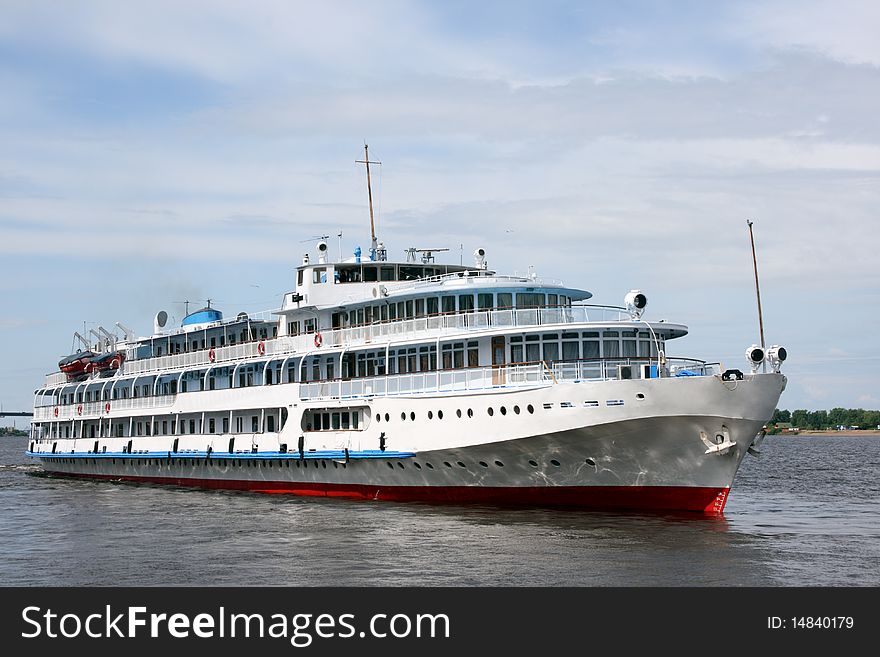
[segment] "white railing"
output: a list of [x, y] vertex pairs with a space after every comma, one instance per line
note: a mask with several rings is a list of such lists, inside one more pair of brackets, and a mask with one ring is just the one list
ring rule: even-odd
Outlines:
[[[457, 333], [502, 328], [576, 324], [595, 322], [624, 321], [630, 319], [624, 308], [610, 306], [574, 305], [570, 307], [474, 311], [469, 313], [442, 314], [322, 331], [319, 347], [314, 334], [282, 337], [178, 354], [173, 354], [152, 358], [127, 360], [122, 365], [119, 375], [131, 375], [239, 362], [243, 360], [305, 355], [329, 348], [361, 346], [375, 342], [384, 342], [391, 338], [436, 337]], [[63, 382], [50, 383], [47, 376], [47, 386]]]
[[[720, 366], [716, 363], [707, 363], [693, 359], [669, 359], [664, 366], [658, 367], [656, 359], [640, 358], [603, 359], [556, 362], [551, 365], [542, 362], [489, 367], [433, 371], [355, 379], [325, 381], [301, 384], [299, 391], [302, 400], [393, 396], [525, 386], [556, 383], [566, 381], [593, 381], [619, 379], [664, 378], [678, 376], [705, 376], [720, 374]], [[641, 366], [649, 366], [646, 373]]]
[[55, 406], [42, 406], [34, 408], [34, 420], [50, 420], [93, 419], [120, 410], [145, 409], [160, 408], [170, 406], [174, 403], [177, 395], [162, 395], [103, 401], [96, 401]]
[[377, 396], [392, 396], [438, 392], [477, 390], [507, 386], [535, 385], [552, 381], [549, 368], [542, 363], [423, 372], [345, 380], [337, 380], [300, 384], [300, 399], [338, 398], [342, 399]]

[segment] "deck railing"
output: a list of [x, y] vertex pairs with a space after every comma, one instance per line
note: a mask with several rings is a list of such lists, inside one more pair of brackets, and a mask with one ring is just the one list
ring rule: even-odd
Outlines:
[[68, 404], [56, 406], [39, 406], [34, 408], [34, 421], [59, 420], [92, 419], [110, 414], [115, 411], [122, 410], [163, 408], [173, 405], [177, 395], [160, 395], [133, 398], [86, 402], [78, 404]]
[[[371, 344], [375, 342], [383, 343], [393, 338], [429, 338], [458, 333], [483, 331], [496, 328], [526, 327], [624, 321], [630, 319], [624, 308], [584, 304], [564, 307], [494, 310], [483, 310], [466, 313], [450, 313], [321, 331], [319, 340], [314, 333], [295, 336], [288, 336], [184, 353], [135, 360], [132, 353], [122, 366], [118, 376], [152, 373], [170, 370], [226, 364], [249, 360], [310, 355], [331, 348], [350, 348]], [[46, 387], [55, 386], [67, 380], [63, 373], [55, 373], [46, 378]]]

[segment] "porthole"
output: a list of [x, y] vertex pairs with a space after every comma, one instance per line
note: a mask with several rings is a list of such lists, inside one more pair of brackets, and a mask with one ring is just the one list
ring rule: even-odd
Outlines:
[[560, 467], [560, 463], [559, 461], [555, 459], [551, 459], [551, 464], [557, 467]]
[[314, 466], [316, 469], [320, 466], [319, 465], [317, 461], [313, 461]]
[[433, 419], [433, 412], [429, 410], [427, 416], [428, 414], [428, 420]]
[[529, 460], [528, 463], [534, 467], [538, 467], [538, 463], [537, 462], [533, 460]]
[[386, 412], [384, 418], [387, 423], [390, 419], [390, 415], [387, 413]]
[[415, 421], [415, 414], [416, 413], [412, 412], [410, 414], [410, 419], [413, 421]]
[[443, 411], [439, 409], [437, 413], [438, 419], [442, 420], [443, 418]]
[[596, 462], [591, 458], [586, 458], [585, 461], [586, 464], [592, 467], [596, 467]]
[[402, 462], [397, 462], [397, 465], [399, 469], [404, 469], [405, 466], [404, 465]]
[[498, 460], [495, 460], [494, 462], [496, 466], [500, 467], [504, 467], [504, 463]]
[[529, 414], [533, 414], [534, 413], [534, 409], [533, 405], [529, 404], [527, 407], [527, 410]]
[[483, 461], [479, 461], [479, 465], [480, 465], [485, 468], [487, 468], [489, 467], [487, 463]]
[[457, 409], [456, 413], [458, 418], [461, 418], [462, 416], [462, 414], [461, 409]]
[[376, 421], [379, 422], [381, 421], [381, 414], [376, 413]]
[[489, 416], [493, 416], [494, 414], [494, 409], [491, 407], [489, 407], [487, 411]]
[[338, 469], [338, 464], [335, 460], [333, 463], [334, 467], [334, 469]]
[[640, 400], [644, 400], [645, 399], [645, 395], [642, 393], [637, 393], [636, 396], [636, 398]]
[[421, 465], [417, 462], [413, 462], [413, 464], [415, 468], [420, 470], [421, 469]]
[[506, 407], [504, 406], [500, 407], [500, 409], [501, 415], [506, 415], [507, 411]]
[[390, 462], [386, 462], [386, 464], [388, 468], [393, 470], [394, 465]]
[[401, 414], [401, 420], [404, 421], [406, 420], [406, 414], [407, 413], [403, 412]]
[[469, 408], [467, 411], [467, 414], [469, 418], [472, 418], [473, 416], [473, 410]]
[[434, 467], [430, 462], [426, 462], [426, 464], [425, 464], [428, 469], [434, 469]]
[[453, 466], [447, 461], [445, 461], [443, 462], [446, 467], [450, 468]]
[[517, 405], [516, 404], [513, 408], [515, 414], [520, 414], [520, 407]]
[[463, 462], [459, 461], [457, 461], [456, 464], [462, 468], [466, 468], [465, 464]]

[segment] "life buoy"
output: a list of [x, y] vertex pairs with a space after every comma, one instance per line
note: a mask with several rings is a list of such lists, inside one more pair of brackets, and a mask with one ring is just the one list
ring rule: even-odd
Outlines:
[[216, 355], [215, 350], [213, 347], [209, 349], [208, 354], [209, 361], [212, 363], [216, 361]]
[[105, 413], [109, 413], [111, 408], [111, 405], [108, 401], [105, 405]]
[[321, 335], [320, 332], [316, 332], [314, 339], [315, 348], [316, 347], [320, 348], [322, 345], [323, 340]]
[[59, 410], [56, 406], [54, 409], [54, 416], [57, 417], [58, 417], [59, 413]]
[[77, 409], [77, 413], [78, 415], [82, 415], [83, 409], [82, 405], [78, 405]]
[[258, 344], [258, 347], [257, 347], [259, 355], [264, 355], [266, 350], [264, 341], [261, 340]]

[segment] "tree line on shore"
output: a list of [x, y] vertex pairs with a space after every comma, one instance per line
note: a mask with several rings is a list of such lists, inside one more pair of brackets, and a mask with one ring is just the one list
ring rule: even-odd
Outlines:
[[801, 429], [819, 430], [834, 429], [840, 427], [864, 429], [877, 429], [880, 424], [880, 410], [834, 408], [829, 411], [825, 410], [811, 411], [800, 409], [792, 411], [776, 408], [770, 422], [770, 427], [779, 423], [786, 423]]

